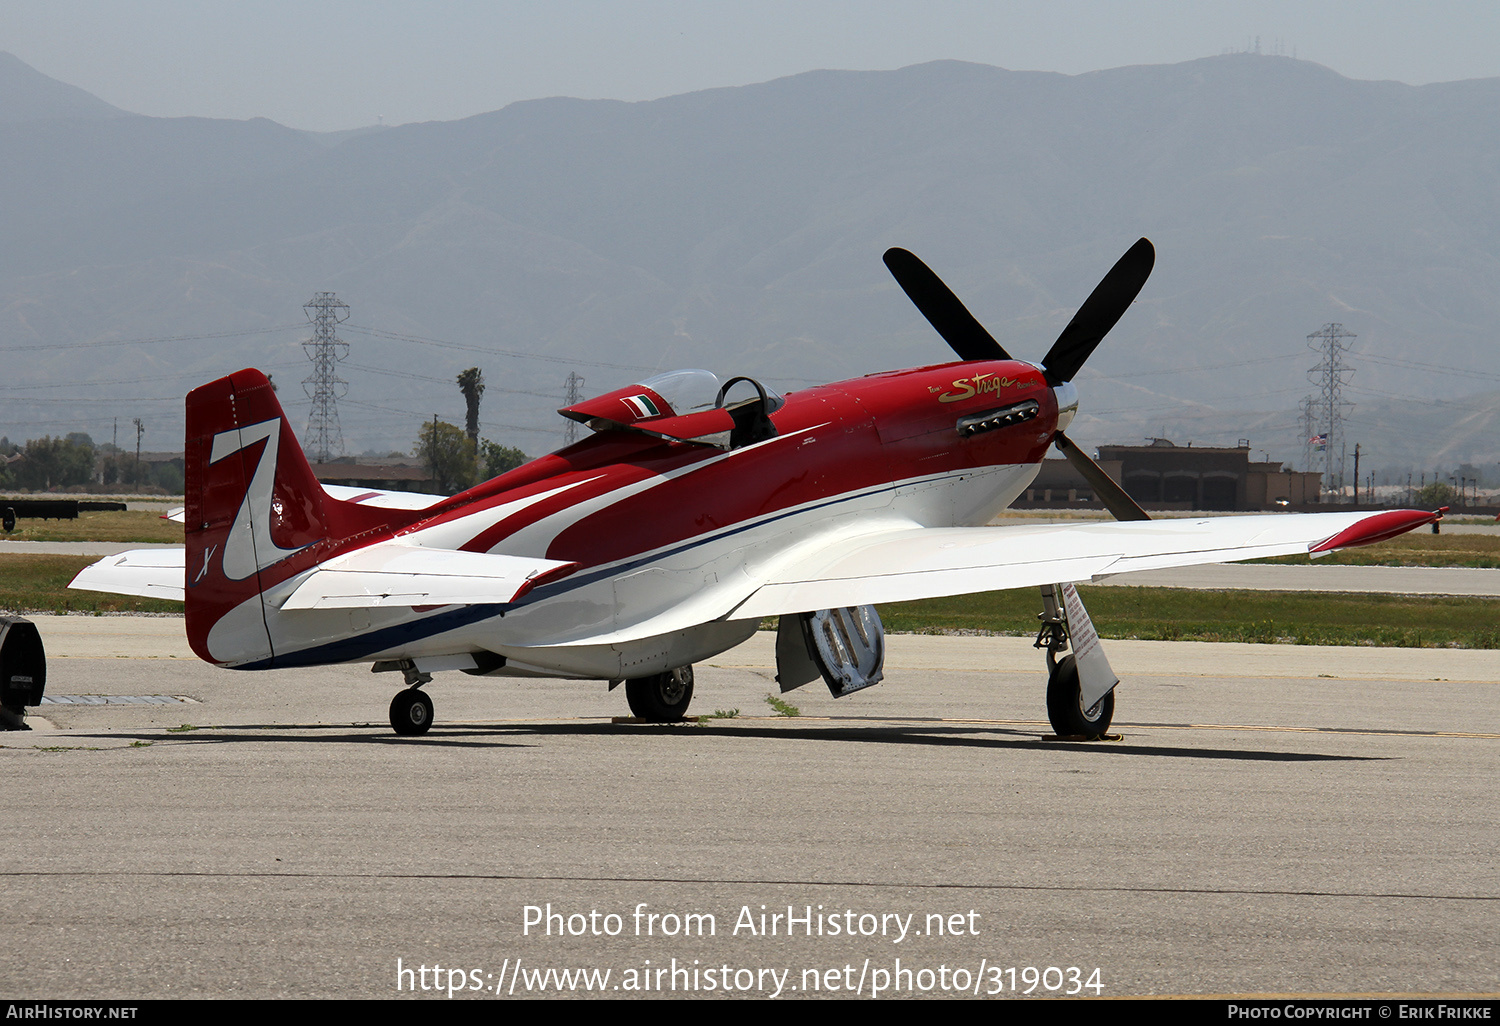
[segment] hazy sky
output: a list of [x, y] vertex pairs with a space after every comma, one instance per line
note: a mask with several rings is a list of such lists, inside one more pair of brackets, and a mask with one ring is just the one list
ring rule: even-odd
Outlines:
[[1413, 84], [1500, 75], [1500, 2], [1462, 0], [1190, 0], [660, 0], [131, 0], [0, 0], [0, 50], [8, 50], [45, 74], [80, 87], [128, 111], [161, 116], [266, 117], [297, 128], [324, 130], [464, 117], [528, 98], [557, 95], [638, 100], [716, 86], [747, 84], [818, 68], [889, 69], [934, 59], [954, 58], [1018, 69], [1077, 73], [1132, 64], [1173, 63], [1255, 46], [1317, 62], [1351, 78], [1397, 80]]

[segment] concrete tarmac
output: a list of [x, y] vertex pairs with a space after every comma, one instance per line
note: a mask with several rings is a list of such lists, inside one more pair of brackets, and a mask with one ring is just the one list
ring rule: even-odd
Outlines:
[[33, 712], [34, 731], [0, 737], [8, 793], [0, 916], [12, 955], [0, 968], [0, 990], [12, 998], [303, 997], [514, 997], [585, 993], [586, 985], [532, 972], [588, 970], [607, 996], [839, 995], [1065, 994], [1496, 994], [1500, 928], [1495, 785], [1500, 769], [1499, 652], [1107, 642], [1120, 676], [1114, 743], [1047, 742], [1040, 655], [1022, 638], [892, 636], [885, 683], [841, 701], [813, 685], [784, 696], [802, 715], [774, 714], [773, 640], [765, 634], [697, 669], [696, 714], [738, 713], [681, 727], [620, 723], [625, 697], [598, 684], [437, 676], [437, 726], [423, 738], [396, 738], [384, 711], [399, 682], [361, 666], [235, 674], [191, 659], [177, 618], [38, 617], [50, 658], [50, 702]]

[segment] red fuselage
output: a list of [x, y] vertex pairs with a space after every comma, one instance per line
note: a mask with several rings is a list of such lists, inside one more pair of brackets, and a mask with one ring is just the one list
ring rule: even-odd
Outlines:
[[[487, 507], [576, 483], [573, 487], [489, 526], [458, 547], [471, 551], [503, 551], [575, 562], [584, 567], [608, 563], [806, 504], [887, 484], [994, 466], [1036, 464], [1044, 457], [1056, 425], [1056, 399], [1035, 366], [1014, 361], [956, 363], [873, 375], [793, 392], [771, 417], [778, 436], [723, 458], [723, 450], [628, 429], [607, 430], [462, 493], [415, 527], [427, 528], [467, 518]], [[664, 476], [672, 479], [637, 494], [619, 497], [549, 539], [544, 552], [505, 544], [525, 528], [558, 512]], [[1036, 414], [1016, 423], [967, 435], [959, 433], [960, 420], [1022, 403], [1036, 401]]]
[[[283, 624], [298, 637], [270, 647], [304, 647], [351, 631], [344, 614], [286, 618], [276, 611], [300, 578], [330, 560], [394, 538], [415, 547], [545, 559], [573, 565], [550, 574], [537, 596], [576, 592], [603, 573], [682, 563], [686, 549], [721, 554], [753, 539], [775, 551], [832, 517], [856, 527], [889, 510], [918, 526], [944, 527], [983, 524], [1008, 503], [1050, 446], [1058, 423], [1058, 399], [1035, 366], [1015, 361], [969, 361], [874, 375], [794, 392], [769, 413], [771, 431], [734, 435], [732, 410], [709, 408], [679, 416], [640, 400], [639, 385], [617, 393], [636, 402], [619, 405], [611, 394], [589, 401], [591, 437], [422, 510], [392, 509], [333, 499], [318, 485], [263, 375], [247, 370], [197, 389], [188, 399], [187, 618], [190, 644], [209, 661], [262, 664], [256, 626], [262, 613], [273, 636]], [[252, 641], [209, 645], [213, 630]], [[997, 476], [986, 472], [1003, 466], [1021, 471]]]

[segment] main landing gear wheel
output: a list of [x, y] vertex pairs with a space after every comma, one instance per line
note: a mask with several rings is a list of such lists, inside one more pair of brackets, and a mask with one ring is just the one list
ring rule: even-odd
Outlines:
[[390, 706], [390, 722], [397, 735], [412, 736], [425, 734], [433, 723], [434, 707], [431, 698], [424, 692], [416, 688], [409, 688], [396, 694]]
[[1047, 703], [1049, 719], [1057, 736], [1083, 736], [1096, 739], [1105, 733], [1110, 725], [1114, 709], [1114, 692], [1110, 691], [1093, 706], [1088, 709], [1082, 707], [1079, 676], [1074, 655], [1068, 655], [1058, 662], [1048, 680]]
[[626, 680], [625, 684], [628, 703], [632, 712], [637, 718], [651, 722], [674, 722], [683, 719], [693, 694], [693, 674], [691, 665], [647, 677]]

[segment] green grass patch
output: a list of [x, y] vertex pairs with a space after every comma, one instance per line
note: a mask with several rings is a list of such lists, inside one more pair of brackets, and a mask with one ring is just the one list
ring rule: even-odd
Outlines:
[[764, 699], [777, 715], [787, 717], [795, 717], [800, 716], [800, 709], [773, 694], [767, 694]]
[[86, 613], [119, 612], [183, 612], [183, 603], [155, 599], [68, 589], [67, 585], [78, 572], [102, 557], [8, 553], [0, 556], [0, 610], [17, 612]]
[[158, 513], [142, 511], [110, 511], [106, 512], [81, 512], [76, 520], [45, 520], [23, 519], [17, 521], [16, 529], [8, 534], [0, 533], [0, 539], [9, 540], [56, 542], [94, 541], [101, 542], [182, 544], [184, 540], [183, 524], [161, 519]]
[[[1182, 589], [1084, 586], [1079, 589], [1101, 638], [1124, 639], [1422, 647], [1500, 648], [1500, 599], [1241, 591], [1197, 591]], [[895, 604], [880, 607], [887, 630], [914, 633], [981, 632], [1034, 635], [1041, 604], [1036, 590], [1026, 589]]]

